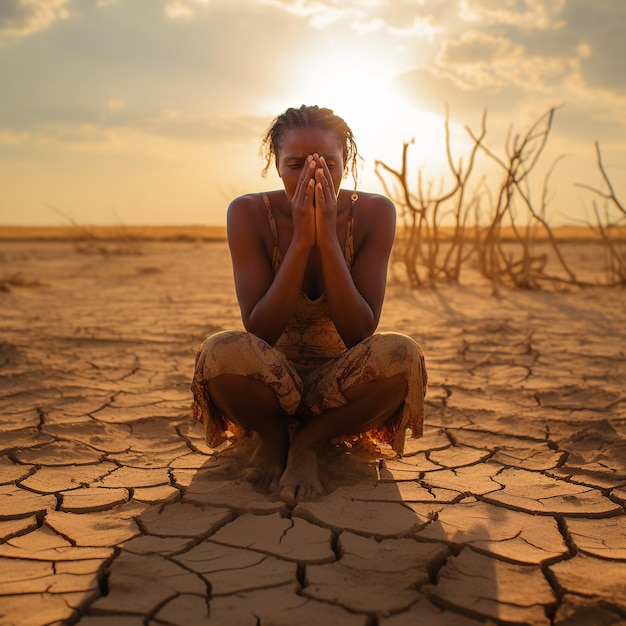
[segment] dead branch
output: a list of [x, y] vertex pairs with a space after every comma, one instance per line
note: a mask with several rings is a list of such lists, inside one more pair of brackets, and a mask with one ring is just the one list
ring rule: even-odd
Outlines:
[[[483, 114], [480, 132], [464, 127], [472, 143], [466, 163], [463, 157], [456, 159], [452, 150], [449, 113], [446, 105], [445, 124], [445, 143], [446, 159], [451, 182], [445, 183], [442, 177], [437, 190], [434, 180], [425, 181], [422, 170], [417, 170], [417, 185], [414, 191], [409, 188], [408, 155], [411, 142], [403, 144], [401, 167], [396, 169], [381, 161], [375, 161], [375, 173], [398, 207], [405, 227], [400, 243], [410, 285], [436, 284], [439, 280], [460, 282], [462, 270], [473, 264], [492, 284], [495, 291], [501, 283], [527, 288], [540, 288], [543, 284], [585, 286], [586, 282], [579, 280], [567, 263], [548, 220], [549, 180], [561, 157], [556, 158], [544, 178], [538, 207], [531, 198], [531, 179], [547, 144], [556, 109], [552, 108], [538, 119], [523, 133], [515, 133], [509, 127], [502, 157], [485, 145], [487, 110]], [[598, 209], [594, 206], [600, 235], [608, 251], [612, 272], [608, 284], [626, 284], [626, 259], [612, 238], [608, 216], [603, 223]], [[479, 153], [498, 166], [502, 176], [492, 195], [484, 177], [475, 186], [471, 183]], [[580, 184], [598, 195], [625, 216], [624, 207], [617, 198], [603, 164], [599, 148], [596, 143], [598, 162], [608, 193]], [[547, 254], [534, 252], [539, 232], [545, 232], [551, 249], [566, 277], [553, 276], [548, 273]], [[491, 201], [486, 224], [481, 202], [485, 193]], [[504, 238], [507, 226], [513, 238]], [[450, 232], [442, 230], [444, 225], [451, 225]]]

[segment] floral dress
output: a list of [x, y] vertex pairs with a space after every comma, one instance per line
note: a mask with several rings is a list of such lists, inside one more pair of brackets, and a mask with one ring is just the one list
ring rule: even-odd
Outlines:
[[[225, 441], [227, 430], [236, 435], [249, 434], [220, 414], [211, 400], [207, 383], [210, 379], [223, 374], [241, 375], [260, 381], [273, 389], [287, 424], [309, 419], [323, 412], [347, 404], [342, 390], [376, 379], [401, 374], [407, 379], [407, 390], [404, 402], [396, 414], [380, 427], [362, 434], [375, 443], [389, 444], [397, 454], [402, 454], [407, 428], [413, 437], [421, 437], [423, 430], [424, 400], [427, 384], [427, 376], [422, 349], [411, 337], [398, 333], [375, 333], [348, 350], [332, 322], [325, 293], [313, 301], [301, 291], [295, 310], [284, 331], [273, 347], [250, 332], [236, 330], [219, 332], [208, 337], [198, 349], [191, 388], [194, 398], [194, 416], [205, 426], [207, 445], [214, 447]], [[275, 220], [267, 195], [262, 194], [274, 240], [272, 265], [275, 273], [282, 262]], [[346, 263], [351, 267], [354, 253], [353, 236], [353, 200], [344, 249]]]

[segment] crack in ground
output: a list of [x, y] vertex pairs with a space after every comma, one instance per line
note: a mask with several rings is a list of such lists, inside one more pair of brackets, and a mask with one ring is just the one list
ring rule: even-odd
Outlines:
[[292, 517], [286, 517], [282, 519], [288, 519], [290, 523], [290, 525], [284, 529], [284, 530], [281, 534], [278, 540], [278, 544], [280, 545], [285, 537], [286, 537], [288, 532], [294, 528], [294, 521]]

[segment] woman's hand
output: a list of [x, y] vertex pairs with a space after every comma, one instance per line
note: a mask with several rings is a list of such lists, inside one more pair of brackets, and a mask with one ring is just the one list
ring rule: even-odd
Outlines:
[[315, 213], [316, 243], [319, 249], [337, 243], [337, 234], [336, 230], [337, 216], [337, 193], [334, 186], [331, 174], [325, 159], [314, 154], [313, 160], [316, 164], [315, 177]]
[[315, 205], [315, 175], [317, 164], [312, 155], [309, 155], [302, 169], [294, 195], [291, 201], [292, 205], [292, 215], [294, 232], [293, 236], [294, 242], [301, 244], [308, 248], [312, 248], [316, 242]]
[[292, 200], [292, 214], [294, 229], [293, 241], [307, 248], [317, 245], [320, 249], [337, 243], [336, 227], [337, 217], [337, 195], [329, 167], [325, 159], [317, 154], [308, 156], [302, 169]]

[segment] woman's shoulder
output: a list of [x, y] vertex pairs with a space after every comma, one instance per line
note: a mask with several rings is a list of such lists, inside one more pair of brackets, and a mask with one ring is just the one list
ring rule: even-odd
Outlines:
[[[265, 242], [271, 234], [268, 222], [267, 208], [261, 192], [254, 192], [241, 195], [233, 199], [228, 206], [227, 215], [227, 233], [229, 241], [245, 241], [250, 242], [254, 240]], [[265, 192], [270, 198], [273, 192]]]
[[386, 196], [381, 194], [369, 192], [359, 191], [357, 190], [356, 192], [358, 199], [372, 205], [379, 206], [383, 206], [394, 207], [393, 202]]
[[395, 233], [396, 223], [396, 213], [394, 203], [384, 195], [373, 193], [356, 191], [358, 197], [354, 205], [354, 235], [355, 251], [358, 255], [366, 241], [377, 241], [376, 245], [379, 249], [382, 242], [387, 242], [383, 247], [391, 247]]
[[263, 205], [262, 195], [259, 193], [246, 193], [235, 198], [231, 201], [228, 207], [228, 212], [230, 213], [234, 211], [236, 212], [253, 210]]
[[375, 227], [385, 222], [395, 223], [395, 217], [396, 213], [394, 203], [386, 196], [379, 194], [367, 192], [357, 192], [358, 197], [355, 203], [355, 215], [357, 211], [360, 216], [360, 221], [365, 221]]
[[235, 198], [230, 202], [228, 209], [228, 215], [243, 213], [249, 215], [259, 213], [263, 215], [267, 214], [267, 208], [265, 196], [269, 202], [271, 208], [277, 201], [277, 199], [281, 193], [278, 189], [273, 191], [257, 192], [246, 193]]
[[234, 198], [229, 204], [227, 212], [227, 223], [235, 222], [236, 223], [243, 222], [255, 226], [258, 222], [266, 213], [264, 206], [264, 201], [261, 193], [247, 193]]

